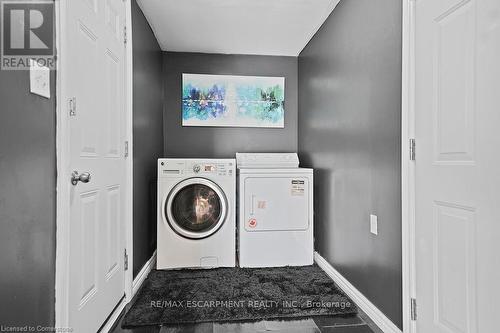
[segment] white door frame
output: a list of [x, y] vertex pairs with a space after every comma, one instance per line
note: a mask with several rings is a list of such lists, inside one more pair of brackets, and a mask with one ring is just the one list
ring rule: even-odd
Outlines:
[[[69, 168], [70, 159], [68, 110], [67, 95], [65, 85], [67, 78], [63, 70], [66, 63], [65, 27], [66, 0], [55, 0], [57, 62], [56, 83], [56, 151], [57, 155], [56, 210], [56, 265], [55, 288], [55, 327], [68, 327], [69, 302], [68, 300], [69, 236], [68, 224], [70, 220], [70, 195]], [[126, 48], [126, 92], [125, 116], [126, 126], [125, 139], [128, 143], [128, 155], [126, 159], [125, 202], [125, 245], [128, 256], [128, 270], [125, 271], [124, 284], [125, 301], [129, 302], [132, 297], [133, 267], [133, 149], [132, 125], [133, 115], [133, 83], [132, 79], [133, 71], [131, 27], [132, 27], [131, 12], [131, 0], [124, 0], [126, 8], [126, 27], [128, 33]]]
[[402, 21], [402, 134], [402, 229], [402, 300], [403, 322], [403, 333], [411, 333], [416, 332], [416, 322], [411, 320], [411, 299], [416, 297], [415, 236], [415, 161], [410, 161], [410, 139], [415, 138], [415, 33], [416, 29], [415, 22], [415, 0], [403, 0]]

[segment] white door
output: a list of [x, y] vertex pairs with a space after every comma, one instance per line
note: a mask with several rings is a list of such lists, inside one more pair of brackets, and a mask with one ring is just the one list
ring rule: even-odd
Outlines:
[[500, 0], [416, 0], [416, 7], [416, 247], [417, 330], [422, 333], [447, 332], [476, 332], [485, 333], [498, 332], [498, 315], [500, 295], [500, 208], [500, 89]]
[[[65, 0], [64, 24], [65, 46], [65, 66], [62, 71], [66, 78], [64, 89], [71, 100], [73, 114], [68, 114], [69, 124], [70, 174], [73, 170], [84, 176], [81, 181], [71, 187], [69, 233], [69, 299], [68, 320], [75, 333], [96, 332], [124, 295], [124, 255], [125, 241], [124, 233], [125, 165], [124, 151], [125, 107], [125, 46], [124, 42], [125, 6], [123, 0]], [[90, 180], [85, 184], [85, 173], [90, 174]]]

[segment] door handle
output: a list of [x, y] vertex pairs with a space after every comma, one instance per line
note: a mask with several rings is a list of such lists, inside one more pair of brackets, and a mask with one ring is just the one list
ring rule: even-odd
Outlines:
[[71, 181], [72, 185], [76, 186], [79, 183], [77, 182], [87, 183], [90, 181], [91, 177], [90, 173], [86, 172], [80, 174], [79, 175], [77, 171], [73, 171], [72, 175], [71, 176]]

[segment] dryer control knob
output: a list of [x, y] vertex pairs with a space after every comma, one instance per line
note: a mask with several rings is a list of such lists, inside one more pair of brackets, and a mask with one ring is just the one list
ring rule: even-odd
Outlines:
[[197, 164], [193, 166], [193, 170], [195, 173], [199, 173], [201, 170], [201, 169], [200, 165]]

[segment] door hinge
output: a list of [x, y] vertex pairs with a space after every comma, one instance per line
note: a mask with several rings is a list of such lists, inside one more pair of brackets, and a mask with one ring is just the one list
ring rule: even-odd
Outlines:
[[411, 314], [411, 319], [412, 321], [416, 321], [417, 319], [417, 305], [416, 300], [415, 298], [411, 298], [410, 308]]
[[69, 99], [69, 116], [76, 116], [76, 97], [73, 97]]
[[125, 158], [129, 156], [129, 142], [127, 141], [125, 141], [124, 146], [124, 156]]
[[127, 251], [128, 250], [124, 249], [124, 269], [125, 271], [128, 270], [128, 256]]
[[124, 44], [127, 44], [127, 26], [124, 26], [123, 30]]
[[411, 161], [415, 161], [415, 139], [413, 138], [409, 140], [409, 145], [410, 159]]

